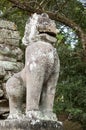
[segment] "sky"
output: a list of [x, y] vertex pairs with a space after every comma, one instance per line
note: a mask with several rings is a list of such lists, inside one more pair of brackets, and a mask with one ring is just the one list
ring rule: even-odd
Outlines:
[[84, 5], [82, 6], [86, 7], [86, 0], [78, 0]]

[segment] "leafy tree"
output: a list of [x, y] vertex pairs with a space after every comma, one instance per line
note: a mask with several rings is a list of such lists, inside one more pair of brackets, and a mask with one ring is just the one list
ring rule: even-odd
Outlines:
[[[57, 114], [58, 116], [58, 113], [63, 113], [64, 111], [67, 115], [69, 112], [69, 118], [79, 121], [82, 125], [84, 130], [85, 129], [86, 129], [86, 96], [86, 66], [86, 62], [84, 62], [83, 54], [83, 50], [79, 42], [74, 46], [76, 47], [72, 48], [70, 44], [69, 44], [60, 43], [60, 45], [58, 45], [58, 51], [60, 58], [61, 66], [59, 82], [57, 86], [56, 93], [55, 101], [54, 110]], [[60, 37], [58, 35], [58, 39], [61, 38], [62, 39], [61, 35]], [[65, 43], [65, 40], [64, 41]]]
[[[7, 6], [8, 8], [7, 4], [8, 5], [11, 4], [11, 6], [11, 10], [9, 11], [5, 11], [5, 12], [9, 12], [11, 13], [13, 9], [14, 8], [18, 7], [18, 8], [28, 12], [28, 14], [34, 13], [35, 12], [40, 13], [45, 12], [49, 14], [50, 18], [60, 22], [74, 29], [81, 41], [84, 49], [85, 49], [86, 45], [86, 33], [85, 35], [86, 30], [85, 30], [84, 26], [86, 19], [86, 12], [85, 7], [84, 9], [82, 5], [79, 1], [75, 0], [51, 0], [53, 1], [49, 0], [25, 0], [27, 1], [23, 0], [3, 0], [3, 1], [1, 0], [2, 3], [6, 4], [5, 9], [6, 7]], [[12, 2], [10, 3], [8, 2], [8, 1]], [[11, 3], [12, 3], [13, 3], [12, 5]], [[7, 9], [9, 10], [9, 8]]]
[[[86, 21], [86, 12], [85, 10], [79, 1], [75, 0], [51, 0], [53, 1], [49, 0], [32, 0], [34, 1], [30, 0], [25, 0], [27, 1], [21, 0], [7, 0], [11, 2], [15, 5], [15, 6], [21, 9], [26, 11], [31, 14], [32, 13], [36, 12], [38, 13], [47, 12], [50, 17], [50, 18], [60, 22], [74, 29], [79, 37], [82, 43], [83, 47], [85, 50], [86, 52], [86, 33], [85, 35], [86, 30], [84, 30], [84, 28], [81, 23], [83, 23], [83, 21]], [[81, 22], [79, 23], [80, 20]]]

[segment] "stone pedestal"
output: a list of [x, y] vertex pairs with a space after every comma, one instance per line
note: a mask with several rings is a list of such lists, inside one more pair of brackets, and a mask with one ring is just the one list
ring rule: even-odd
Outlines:
[[54, 121], [56, 122], [52, 121], [46, 121], [34, 120], [30, 121], [27, 119], [23, 119], [21, 120], [6, 120], [0, 121], [0, 130], [63, 130], [62, 124], [58, 121], [59, 122]]

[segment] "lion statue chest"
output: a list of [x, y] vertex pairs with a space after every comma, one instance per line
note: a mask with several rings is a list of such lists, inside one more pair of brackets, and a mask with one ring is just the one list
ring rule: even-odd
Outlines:
[[58, 56], [57, 55], [56, 49], [49, 43], [48, 42], [38, 41], [38, 42], [30, 44], [27, 48], [26, 51], [26, 58], [25, 62], [26, 61], [25, 65], [28, 66], [28, 69], [30, 73], [34, 73], [35, 71], [39, 72], [39, 76], [42, 69], [43, 70], [42, 73], [44, 73], [44, 81], [47, 81], [49, 76], [51, 75], [51, 72], [52, 74], [55, 68], [55, 60], [56, 60]]

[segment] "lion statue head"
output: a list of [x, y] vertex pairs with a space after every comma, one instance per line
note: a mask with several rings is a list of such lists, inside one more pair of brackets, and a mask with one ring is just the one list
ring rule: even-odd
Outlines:
[[56, 40], [56, 38], [55, 38], [58, 31], [56, 28], [56, 25], [53, 19], [52, 21], [46, 13], [42, 13], [41, 15], [39, 14], [34, 13], [31, 18], [29, 18], [26, 24], [24, 36], [22, 40], [22, 43], [25, 45], [31, 44], [31, 43], [40, 39], [41, 38], [47, 37], [46, 38], [47, 40], [51, 39], [51, 42], [55, 42]]

